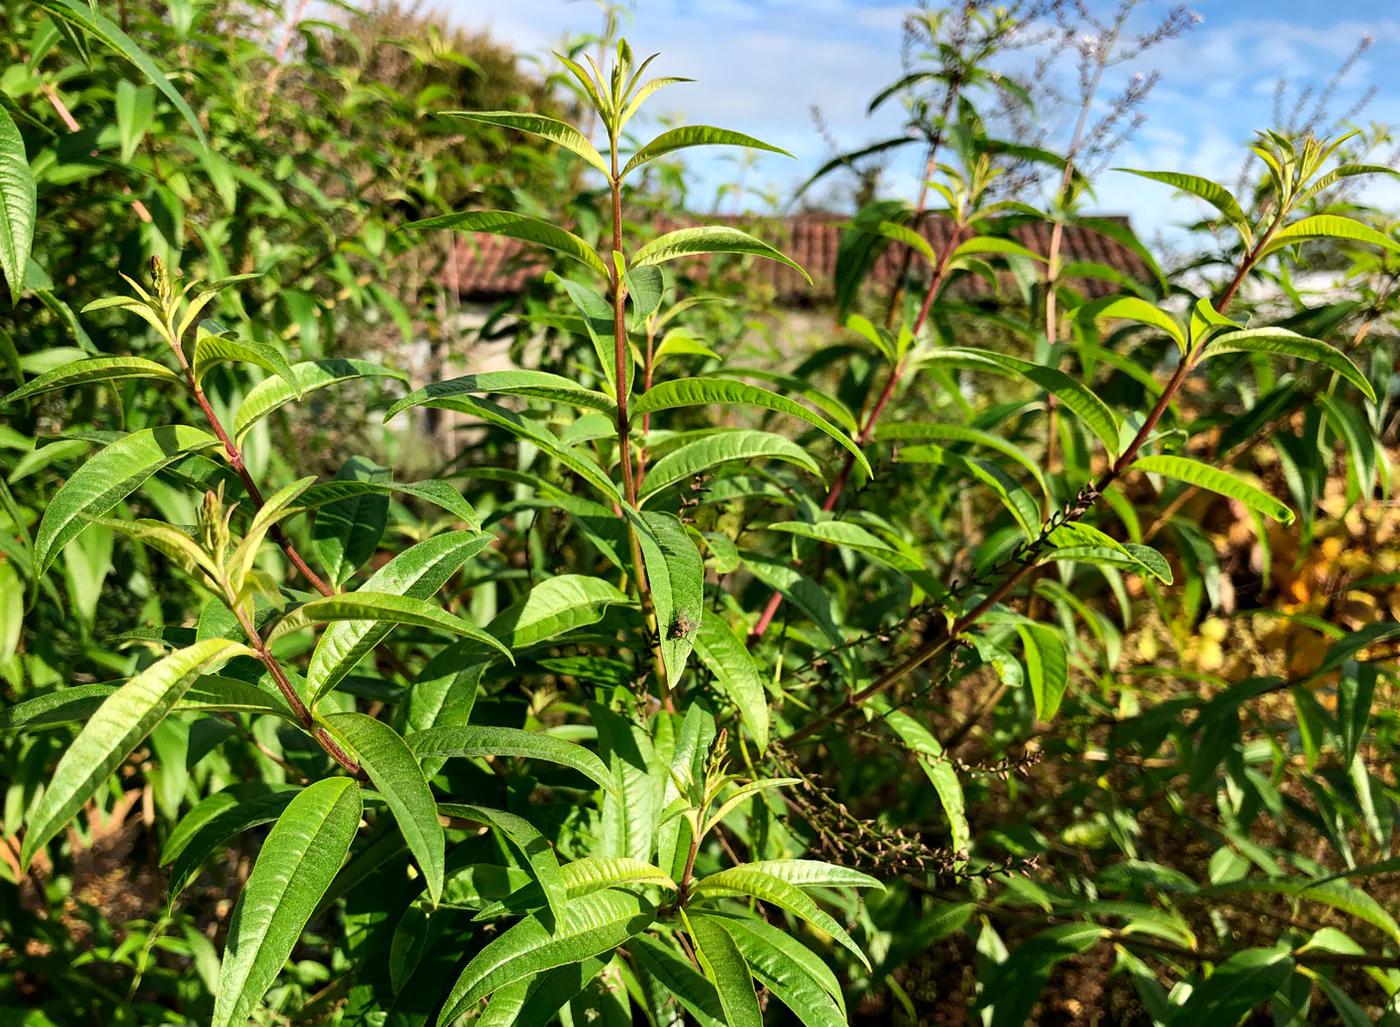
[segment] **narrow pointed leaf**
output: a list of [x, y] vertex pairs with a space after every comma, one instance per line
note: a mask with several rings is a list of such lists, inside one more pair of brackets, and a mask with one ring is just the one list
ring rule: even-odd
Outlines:
[[533, 587], [526, 595], [495, 617], [486, 629], [513, 651], [526, 649], [575, 629], [596, 623], [605, 615], [608, 606], [632, 602], [627, 595], [603, 579], [584, 575], [565, 574], [546, 579]]
[[568, 885], [553, 848], [543, 834], [527, 820], [515, 814], [473, 805], [457, 804], [442, 804], [439, 808], [445, 814], [478, 821], [497, 829], [517, 847], [525, 857], [550, 909], [556, 924], [562, 922], [566, 914]]
[[696, 954], [707, 977], [715, 985], [728, 1027], [763, 1027], [763, 1015], [758, 1002], [749, 968], [737, 944], [727, 929], [726, 921], [693, 913], [685, 919], [688, 931], [695, 945]]
[[1056, 632], [1039, 624], [1021, 623], [1016, 626], [1023, 643], [1028, 680], [1032, 693], [1037, 718], [1048, 722], [1057, 711], [1068, 683], [1068, 659], [1063, 641]]
[[340, 621], [366, 621], [438, 629], [477, 640], [509, 657], [509, 650], [491, 635], [460, 618], [447, 613], [431, 602], [399, 595], [361, 591], [322, 597], [308, 601], [285, 616], [275, 625], [268, 637], [269, 642], [312, 624]]
[[304, 362], [291, 366], [292, 379], [277, 377], [268, 378], [254, 387], [242, 401], [235, 417], [234, 434], [236, 439], [240, 439], [260, 420], [293, 399], [302, 399], [308, 394], [342, 382], [369, 377], [388, 377], [406, 380], [407, 376], [401, 372], [368, 361], [336, 358]]
[[462, 231], [501, 235], [541, 246], [577, 261], [604, 278], [610, 276], [607, 267], [591, 246], [581, 238], [548, 222], [507, 211], [485, 210], [450, 214], [413, 222], [404, 226], [404, 230], [424, 230], [450, 228]]
[[430, 900], [435, 905], [441, 897], [445, 863], [445, 838], [431, 789], [415, 756], [399, 734], [389, 725], [360, 713], [347, 712], [328, 716], [326, 721], [334, 731], [348, 741], [362, 768], [387, 802], [410, 850], [423, 873]]
[[8, 112], [0, 108], [0, 267], [9, 286], [12, 302], [17, 304], [23, 288], [36, 222], [36, 185], [26, 153], [23, 139]]
[[[788, 965], [781, 968], [784, 980], [800, 972], [811, 979], [836, 1005], [844, 1022], [846, 1018], [845, 1000], [840, 982], [826, 961], [785, 930], [761, 920], [735, 917], [728, 920], [728, 927], [756, 975], [775, 979], [780, 965], [769, 953], [781, 954]], [[759, 944], [752, 944], [749, 939], [753, 939]]]
[[293, 799], [270, 832], [232, 916], [220, 973], [211, 1027], [243, 1027], [279, 973], [324, 894], [341, 867], [357, 829], [363, 807], [358, 786], [347, 777], [326, 778], [307, 787]]
[[1153, 455], [1135, 460], [1132, 468], [1140, 471], [1159, 474], [1197, 486], [1240, 501], [1246, 506], [1285, 524], [1289, 523], [1295, 518], [1292, 510], [1269, 494], [1227, 471], [1189, 458], [1170, 455]]
[[760, 753], [766, 750], [769, 737], [770, 715], [765, 691], [756, 664], [744, 643], [737, 638], [725, 620], [711, 610], [706, 609], [695, 643], [695, 653], [715, 677], [717, 684], [738, 709], [741, 720], [753, 736]]
[[844, 1027], [848, 1022], [844, 1010], [807, 968], [789, 955], [790, 949], [780, 948], [771, 942], [769, 935], [762, 933], [748, 920], [735, 918], [724, 920], [724, 927], [735, 942], [755, 980], [765, 986], [808, 1027]]
[[387, 412], [386, 418], [408, 408], [420, 405], [431, 399], [475, 393], [491, 393], [528, 396], [556, 401], [587, 409], [596, 409], [613, 415], [617, 411], [616, 403], [603, 393], [583, 388], [570, 379], [547, 372], [524, 370], [511, 370], [468, 375], [446, 381], [433, 383], [398, 400]]
[[448, 725], [432, 728], [409, 735], [406, 741], [417, 757], [436, 755], [463, 757], [504, 756], [540, 760], [572, 768], [595, 782], [606, 791], [614, 791], [612, 775], [596, 754], [578, 744], [548, 735], [511, 728]]
[[789, 157], [794, 156], [787, 151], [742, 133], [703, 125], [685, 125], [665, 131], [637, 151], [628, 161], [620, 175], [624, 178], [634, 169], [664, 154], [688, 147], [716, 145], [730, 145], [779, 153]]
[[780, 460], [800, 466], [821, 478], [820, 468], [804, 448], [777, 434], [763, 431], [742, 429], [722, 432], [689, 443], [669, 453], [647, 469], [640, 498], [644, 500], [666, 488], [690, 478], [722, 463], [766, 459]]
[[104, 700], [60, 759], [42, 797], [29, 818], [20, 858], [22, 867], [27, 868], [35, 853], [57, 834], [160, 721], [166, 716], [200, 672], [217, 662], [250, 650], [241, 644], [224, 639], [208, 639], [168, 655], [128, 681]]
[[294, 785], [271, 785], [246, 781], [209, 796], [194, 807], [171, 832], [161, 853], [161, 864], [170, 865], [168, 896], [173, 902], [193, 880], [207, 861], [216, 854], [222, 855], [233, 839], [244, 831], [277, 820], [300, 790]]
[[1215, 182], [1202, 177], [1176, 172], [1158, 172], [1119, 168], [1114, 169], [1169, 185], [1179, 190], [1196, 196], [1217, 209], [1241, 234], [1247, 243], [1251, 240], [1249, 220], [1239, 203], [1229, 190]]
[[195, 428], [178, 425], [146, 429], [127, 435], [98, 452], [74, 472], [48, 503], [34, 539], [35, 576], [44, 574], [60, 550], [87, 526], [86, 516], [102, 516], [156, 472], [192, 453], [219, 444], [214, 436]]
[[487, 944], [469, 963], [454, 985], [436, 1023], [441, 1027], [451, 1023], [484, 997], [507, 984], [610, 951], [647, 928], [655, 919], [656, 909], [638, 897], [619, 891], [604, 891], [569, 901], [567, 913], [552, 931], [538, 916], [530, 915]]
[[1321, 365], [1335, 372], [1354, 385], [1373, 403], [1376, 399], [1374, 389], [1360, 369], [1341, 351], [1320, 340], [1305, 337], [1281, 328], [1261, 328], [1234, 332], [1215, 338], [1202, 351], [1200, 360], [1227, 353], [1252, 352], [1291, 357]]
[[1211, 975], [1193, 989], [1186, 1001], [1177, 1011], [1173, 1021], [1203, 1027], [1232, 1027], [1248, 1012], [1265, 1001], [1286, 982], [1293, 972], [1295, 962], [1285, 949], [1252, 948], [1235, 953], [1218, 966]]
[[738, 229], [720, 226], [710, 226], [677, 230], [655, 239], [638, 250], [632, 260], [632, 266], [642, 266], [707, 253], [731, 253], [755, 255], [778, 261], [796, 270], [810, 283], [812, 279], [800, 265], [768, 244]]
[[1186, 332], [1175, 318], [1147, 301], [1137, 297], [1115, 297], [1087, 305], [1076, 316], [1088, 318], [1092, 317], [1131, 320], [1160, 329], [1170, 336], [1176, 343], [1179, 350], [1184, 354], [1188, 348]]
[[664, 382], [654, 386], [640, 397], [632, 411], [636, 417], [662, 410], [714, 404], [736, 404], [760, 407], [800, 418], [826, 434], [854, 456], [861, 467], [868, 475], [873, 473], [863, 453], [853, 439], [807, 408], [785, 397], [754, 385], [722, 379], [698, 377]]
[[266, 344], [203, 331], [202, 327], [196, 344], [192, 366], [195, 381], [201, 381], [213, 367], [222, 362], [235, 362], [253, 364], [295, 386], [296, 378], [291, 366], [283, 355], [276, 347]]
[[[426, 601], [436, 593], [465, 561], [483, 550], [494, 540], [494, 536], [480, 532], [463, 531], [445, 533], [413, 546], [390, 560], [365, 582], [366, 592], [401, 595]], [[341, 681], [391, 632], [393, 625], [371, 620], [359, 621], [339, 621], [330, 625], [322, 635], [313, 653], [306, 672], [306, 682], [312, 705]]]
[[704, 572], [703, 561], [697, 548], [677, 516], [673, 514], [646, 512], [637, 513], [628, 508], [627, 513], [632, 521], [643, 559], [660, 635], [659, 645], [668, 680], [673, 684], [679, 682], [699, 629], [704, 608], [703, 582]]
[[441, 116], [453, 119], [494, 125], [539, 136], [569, 149], [610, 178], [610, 169], [604, 158], [584, 134], [572, 126], [560, 121], [538, 114], [501, 111], [488, 112], [446, 111]]
[[1337, 215], [1322, 214], [1304, 218], [1287, 226], [1275, 234], [1261, 253], [1261, 257], [1275, 252], [1280, 249], [1305, 241], [1321, 239], [1337, 239], [1367, 243], [1394, 252], [1400, 252], [1400, 243], [1381, 232], [1353, 219]]
[[310, 510], [350, 497], [372, 493], [381, 494], [397, 493], [414, 497], [437, 506], [465, 522], [472, 531], [480, 530], [481, 517], [453, 485], [446, 481], [434, 479], [408, 483], [389, 481], [367, 481], [348, 479], [337, 479], [311, 486], [298, 498], [299, 509]]
[[3, 401], [10, 403], [28, 399], [36, 395], [95, 382], [137, 378], [151, 379], [174, 385], [184, 385], [183, 379], [165, 366], [154, 361], [138, 357], [95, 357], [69, 363], [32, 379], [25, 386], [6, 395]]

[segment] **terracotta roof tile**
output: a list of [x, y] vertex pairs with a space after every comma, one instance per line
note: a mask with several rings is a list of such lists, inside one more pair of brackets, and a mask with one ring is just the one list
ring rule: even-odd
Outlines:
[[[698, 224], [734, 223], [783, 250], [810, 273], [814, 282], [810, 286], [794, 271], [779, 262], [756, 260], [751, 271], [768, 279], [780, 301], [795, 305], [817, 304], [832, 298], [842, 217], [834, 214], [804, 214], [779, 218], [713, 216], [704, 218], [659, 218], [650, 226], [660, 233]], [[457, 239], [457, 277], [459, 293], [464, 300], [498, 299], [516, 294], [545, 271], [537, 250], [522, 242], [500, 236], [465, 234]], [[1105, 264], [1134, 281], [1149, 282], [1153, 278], [1140, 257], [1115, 241], [1084, 228], [1072, 225], [1065, 229], [1061, 257], [1065, 263], [1089, 261]], [[905, 246], [896, 242], [887, 247], [875, 266], [871, 280], [876, 287], [895, 280], [903, 263]], [[1048, 250], [1051, 233], [1049, 225], [1032, 223], [1012, 228], [1010, 237], [1040, 254]], [[945, 219], [933, 218], [921, 225], [921, 233], [940, 253], [952, 235], [952, 224]], [[1093, 299], [1117, 291], [1111, 283], [1083, 278], [1074, 284]], [[989, 287], [978, 278], [968, 284], [973, 293], [986, 293]], [[689, 269], [702, 268], [705, 258], [695, 258]], [[1115, 218], [1120, 223], [1127, 226], [1126, 218]]]

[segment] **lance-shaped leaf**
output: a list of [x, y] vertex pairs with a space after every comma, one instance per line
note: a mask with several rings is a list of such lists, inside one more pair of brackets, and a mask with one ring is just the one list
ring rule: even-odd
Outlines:
[[[362, 491], [326, 505], [317, 512], [312, 533], [313, 547], [331, 585], [338, 588], [346, 584], [358, 569], [373, 557], [387, 527], [389, 507], [389, 494], [379, 491]], [[391, 476], [390, 470], [362, 457], [352, 456], [337, 470], [336, 481], [387, 482]]]
[[[676, 883], [660, 868], [631, 857], [584, 857], [559, 867], [564, 894], [572, 898], [615, 887], [643, 884], [659, 885], [674, 892], [678, 890]], [[547, 904], [545, 893], [538, 885], [532, 884], [513, 893], [504, 900], [483, 908], [474, 919], [480, 921], [500, 918], [507, 915], [519, 915]], [[471, 817], [470, 810], [480, 808], [440, 803], [439, 808], [443, 813]], [[488, 817], [476, 817], [486, 823], [495, 823]], [[557, 916], [560, 911], [550, 902], [551, 907]]]
[[1068, 683], [1068, 658], [1063, 642], [1058, 634], [1049, 628], [1033, 623], [1019, 623], [1017, 628], [1022, 640], [1028, 679], [1031, 688], [1037, 718], [1043, 721], [1051, 720], [1058, 708]]
[[991, 488], [1028, 538], [1032, 540], [1039, 536], [1041, 508], [1032, 495], [996, 464], [950, 451], [941, 446], [930, 444], [910, 447], [899, 453], [901, 462], [927, 463], [938, 464], [979, 481]]
[[423, 873], [430, 900], [435, 905], [442, 894], [445, 861], [445, 838], [431, 789], [415, 756], [399, 734], [388, 724], [360, 713], [348, 712], [326, 716], [328, 726], [348, 743], [377, 790], [384, 796], [410, 850]]
[[364, 494], [403, 494], [425, 501], [439, 507], [463, 521], [474, 531], [480, 530], [481, 518], [472, 506], [450, 482], [434, 479], [408, 483], [389, 481], [368, 481], [348, 479], [337, 479], [310, 486], [299, 498], [297, 506], [303, 510], [315, 509], [340, 500]]
[[232, 840], [244, 831], [277, 820], [301, 789], [291, 785], [272, 785], [259, 782], [243, 782], [212, 794], [197, 804], [172, 830], [161, 852], [161, 865], [170, 865], [168, 896], [172, 902], [193, 881], [206, 861], [217, 853], [222, 854]]
[[563, 122], [539, 114], [501, 111], [483, 112], [461, 111], [445, 111], [441, 116], [458, 120], [494, 125], [539, 136], [564, 147], [578, 155], [611, 179], [609, 165], [587, 137], [576, 128]]
[[[494, 536], [479, 532], [461, 531], [447, 533], [428, 539], [395, 556], [366, 581], [364, 590], [373, 593], [402, 595], [419, 600], [429, 600], [462, 564], [494, 541]], [[329, 626], [322, 635], [312, 655], [306, 674], [306, 685], [313, 705], [357, 666], [392, 630], [394, 625], [367, 619], [363, 621], [340, 621]]]
[[1175, 341], [1180, 352], [1185, 353], [1188, 347], [1186, 331], [1174, 317], [1142, 298], [1130, 297], [1113, 297], [1084, 306], [1075, 316], [1082, 318], [1111, 318], [1135, 321], [1162, 330]]
[[668, 1014], [672, 1019], [661, 1019], [657, 1022], [677, 1024], [680, 1012], [671, 1005], [672, 1000], [691, 1014], [702, 1027], [725, 1027], [725, 1012], [715, 988], [689, 959], [671, 946], [650, 935], [643, 934], [628, 944], [634, 963], [651, 980], [645, 982], [651, 992], [649, 1005], [660, 1013]]
[[808, 1027], [844, 1027], [848, 1022], [839, 992], [834, 997], [828, 987], [836, 982], [827, 967], [818, 960], [800, 960], [794, 956], [797, 949], [810, 958], [811, 952], [784, 933], [760, 921], [734, 918], [723, 922], [728, 933], [734, 940], [755, 980], [764, 985]]
[[225, 334], [217, 334], [205, 331], [200, 327], [192, 364], [192, 371], [196, 381], [201, 381], [213, 367], [222, 362], [239, 362], [255, 365], [295, 386], [297, 379], [284, 355], [274, 346], [249, 340], [238, 339]]
[[637, 251], [632, 260], [632, 266], [643, 266], [696, 255], [712, 253], [731, 253], [755, 255], [780, 262], [796, 270], [810, 283], [812, 279], [801, 266], [772, 246], [738, 229], [721, 226], [710, 226], [682, 229], [668, 233], [650, 242]]
[[732, 365], [715, 369], [717, 374], [739, 378], [749, 377], [769, 382], [790, 393], [796, 393], [854, 434], [859, 432], [859, 426], [853, 413], [841, 400], [827, 394], [803, 378], [764, 369]]
[[469, 963], [454, 985], [437, 1021], [439, 1027], [451, 1023], [480, 999], [513, 982], [610, 951], [647, 928], [655, 921], [656, 910], [650, 903], [622, 891], [604, 891], [570, 901], [565, 916], [551, 929], [538, 915], [528, 916], [486, 945]]
[[698, 377], [664, 382], [654, 386], [639, 398], [631, 413], [637, 417], [662, 410], [716, 404], [736, 404], [759, 407], [799, 418], [819, 429], [853, 455], [868, 476], [873, 473], [859, 446], [846, 434], [802, 405], [781, 395], [754, 385], [722, 379]]
[[29, 818], [20, 858], [22, 868], [27, 868], [35, 853], [56, 835], [178, 701], [198, 674], [213, 664], [239, 654], [252, 654], [246, 646], [224, 639], [208, 639], [168, 655], [128, 681], [104, 700], [60, 759], [46, 790]]
[[308, 601], [284, 616], [274, 627], [267, 640], [271, 642], [291, 632], [318, 623], [341, 621], [369, 621], [399, 625], [407, 625], [443, 630], [479, 641], [513, 659], [508, 649], [493, 636], [462, 619], [446, 612], [431, 602], [400, 595], [360, 591], [323, 597]]
[[[556, 923], [561, 922], [566, 912], [568, 886], [554, 850], [541, 832], [527, 820], [515, 814], [473, 805], [444, 803], [438, 807], [443, 814], [477, 821], [497, 829], [517, 847], [525, 857]], [[476, 919], [486, 919], [493, 910], [489, 907]]]
[[1240, 501], [1246, 506], [1285, 524], [1289, 523], [1295, 518], [1292, 510], [1266, 492], [1227, 471], [1189, 458], [1170, 455], [1152, 455], [1135, 460], [1132, 469], [1158, 474], [1197, 486]]
[[920, 360], [933, 366], [986, 371], [1004, 376], [1020, 375], [1058, 398], [1064, 406], [1074, 412], [1101, 441], [1110, 455], [1116, 455], [1119, 447], [1119, 430], [1117, 421], [1109, 407], [1094, 393], [1080, 382], [1059, 370], [998, 353], [982, 350], [949, 348], [932, 351]]
[[34, 539], [35, 577], [44, 574], [60, 550], [87, 526], [86, 517], [103, 515], [158, 471], [193, 452], [217, 445], [218, 441], [213, 435], [192, 427], [176, 425], [145, 429], [123, 437], [97, 453], [74, 472], [48, 503]]
[[609, 605], [631, 603], [629, 597], [607, 581], [592, 576], [565, 574], [546, 579], [533, 587], [526, 595], [496, 616], [486, 629], [512, 650], [525, 649], [575, 629], [595, 623], [602, 619]]
[[115, 23], [97, 11], [97, 4], [74, 0], [42, 0], [39, 6], [56, 18], [96, 38], [139, 69], [157, 89], [161, 91], [180, 113], [202, 145], [208, 145], [200, 121], [167, 76], [133, 40]]
[[547, 372], [527, 370], [509, 370], [467, 375], [441, 382], [432, 383], [398, 400], [387, 412], [386, 417], [391, 417], [404, 409], [425, 404], [428, 400], [477, 393], [490, 393], [527, 396], [560, 402], [587, 409], [594, 409], [616, 415], [616, 403], [603, 393], [581, 387], [573, 380]]
[[174, 708], [180, 711], [225, 712], [240, 712], [274, 716], [293, 722], [298, 720], [279, 693], [240, 679], [218, 675], [205, 674], [195, 680]]
[[782, 436], [770, 432], [742, 429], [717, 433], [686, 444], [667, 455], [648, 468], [640, 498], [644, 500], [670, 486], [688, 479], [722, 463], [742, 460], [777, 459], [800, 466], [821, 478], [820, 468], [806, 450]]
[[732, 145], [778, 153], [793, 158], [790, 152], [743, 133], [702, 125], [685, 125], [665, 131], [638, 150], [629, 160], [623, 169], [620, 177], [625, 178], [631, 171], [656, 158], [679, 149], [698, 146], [719, 145]]
[[1108, 933], [1107, 929], [1091, 923], [1068, 923], [1049, 928], [1016, 947], [1005, 961], [992, 968], [984, 988], [985, 1003], [992, 1006], [991, 1027], [1024, 1027], [1055, 965], [1089, 949]]
[[706, 608], [695, 644], [695, 652], [714, 676], [718, 685], [738, 709], [741, 720], [753, 736], [760, 753], [766, 749], [769, 737], [770, 713], [764, 688], [756, 664], [744, 643], [737, 638], [725, 620], [712, 611]]
[[580, 237], [548, 222], [512, 212], [499, 210], [484, 210], [449, 214], [413, 222], [405, 226], [403, 230], [422, 230], [448, 228], [464, 231], [500, 235], [517, 239], [552, 250], [577, 261], [604, 278], [610, 276], [607, 267], [591, 246]]
[[626, 856], [648, 862], [657, 846], [660, 790], [657, 786], [662, 772], [651, 738], [634, 718], [611, 710], [597, 702], [588, 704], [589, 714], [597, 732], [599, 751], [611, 774], [615, 786], [603, 798], [599, 825], [596, 831], [596, 851], [609, 856]]
[[1045, 262], [1047, 258], [1010, 239], [990, 236], [976, 236], [963, 241], [952, 254], [953, 259], [960, 257], [980, 254], [1013, 255], [1037, 261]]
[[574, 769], [595, 782], [606, 791], [612, 792], [615, 786], [608, 768], [597, 755], [580, 745], [554, 736], [512, 728], [448, 725], [432, 728], [409, 735], [406, 741], [417, 757], [435, 755], [463, 757], [505, 756], [540, 760]]
[[988, 432], [958, 424], [930, 422], [887, 423], [876, 430], [876, 438], [881, 441], [931, 438], [982, 446], [993, 449], [1018, 463], [1030, 473], [1043, 493], [1048, 497], [1049, 490], [1043, 474], [1036, 462], [1026, 455], [1023, 448]]
[[71, 362], [40, 375], [4, 397], [4, 402], [11, 403], [27, 399], [44, 393], [95, 382], [137, 378], [152, 379], [175, 385], [183, 385], [183, 378], [163, 365], [149, 359], [129, 357], [96, 357]]
[[836, 227], [845, 228], [902, 243], [918, 252], [931, 264], [937, 263], [937, 255], [932, 246], [920, 233], [900, 223], [875, 217], [858, 217], [850, 222], [839, 223]]
[[884, 885], [876, 879], [862, 872], [818, 860], [800, 859], [778, 859], [752, 862], [744, 865], [751, 869], [766, 873], [801, 888], [829, 888], [840, 887], [885, 889]]
[[269, 834], [231, 918], [223, 961], [221, 966], [211, 1027], [240, 1027], [246, 1023], [281, 970], [322, 897], [340, 869], [358, 827], [362, 809], [360, 790], [352, 779], [339, 777], [323, 779], [307, 787], [292, 800]]
[[1227, 353], [1250, 352], [1293, 357], [1300, 360], [1317, 363], [1335, 372], [1354, 385], [1373, 403], [1376, 399], [1374, 389], [1360, 369], [1341, 351], [1320, 340], [1306, 337], [1282, 328], [1262, 328], [1233, 332], [1215, 338], [1203, 349], [1199, 361]]
[[0, 267], [8, 283], [13, 303], [18, 303], [28, 265], [36, 219], [36, 185], [26, 153], [23, 139], [8, 112], [0, 108]]
[[907, 746], [920, 757], [919, 763], [934, 788], [949, 824], [953, 853], [958, 857], [967, 850], [971, 842], [971, 833], [967, 818], [965, 797], [956, 767], [946, 755], [943, 747], [933, 735], [913, 717], [904, 711], [892, 708], [882, 699], [878, 699], [871, 705]]
[[1323, 214], [1306, 217], [1283, 228], [1272, 237], [1259, 256], [1263, 257], [1291, 245], [1310, 240], [1325, 239], [1337, 239], [1367, 243], [1395, 252], [1400, 252], [1400, 244], [1385, 234], [1356, 220], [1338, 215]]
[[673, 685], [679, 682], [699, 628], [704, 607], [703, 582], [704, 576], [703, 559], [678, 517], [673, 514], [649, 512], [637, 513], [628, 508], [626, 512], [632, 521], [643, 559], [660, 635], [659, 646], [669, 682]]
[[1160, 182], [1196, 196], [1217, 209], [1240, 234], [1247, 246], [1252, 243], [1252, 235], [1249, 220], [1236, 198], [1223, 186], [1206, 178], [1177, 172], [1161, 171], [1144, 171], [1117, 167], [1115, 170]]
[[763, 1027], [763, 1015], [758, 1002], [748, 965], [729, 931], [725, 920], [693, 913], [685, 917], [686, 928], [694, 943], [696, 954], [707, 978], [714, 984], [729, 1027]]
[[1287, 949], [1281, 947], [1276, 949], [1252, 948], [1235, 953], [1218, 966], [1202, 983], [1198, 984], [1177, 1011], [1172, 1021], [1204, 1027], [1226, 1027], [1237, 1023], [1252, 1009], [1265, 1001], [1287, 982], [1294, 969], [1294, 961]]
[[240, 439], [260, 420], [293, 399], [302, 399], [308, 394], [342, 382], [369, 377], [389, 377], [406, 381], [406, 374], [368, 361], [336, 358], [302, 362], [291, 367], [291, 378], [275, 377], [266, 379], [253, 388], [243, 400], [235, 416], [234, 433], [236, 439]]
[[841, 925], [821, 908], [798, 887], [772, 875], [746, 866], [738, 866], [712, 874], [700, 880], [695, 887], [696, 896], [750, 896], [777, 906], [804, 920], [828, 934], [857, 957], [860, 962], [869, 969], [869, 964], [864, 954]]

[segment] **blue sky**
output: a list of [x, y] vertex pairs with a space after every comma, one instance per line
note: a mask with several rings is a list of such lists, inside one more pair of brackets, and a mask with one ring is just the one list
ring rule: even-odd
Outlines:
[[[655, 71], [698, 79], [657, 93], [651, 109], [678, 114], [685, 122], [719, 125], [756, 135], [793, 152], [798, 161], [768, 155], [750, 173], [751, 184], [770, 184], [785, 195], [831, 154], [809, 117], [812, 104], [820, 106], [834, 135], [849, 149], [891, 134], [900, 113], [895, 103], [878, 120], [865, 117], [865, 106], [872, 94], [899, 75], [900, 25], [909, 5], [875, 0], [637, 0], [626, 33], [638, 53], [661, 52]], [[1116, 157], [1115, 164], [1145, 169], [1190, 171], [1233, 184], [1252, 130], [1270, 125], [1275, 85], [1286, 76], [1293, 96], [1301, 86], [1323, 87], [1346, 55], [1369, 32], [1376, 42], [1343, 82], [1331, 109], [1339, 115], [1373, 84], [1379, 92], [1362, 116], [1363, 121], [1400, 122], [1400, 5], [1394, 0], [1198, 0], [1190, 5], [1204, 20], [1189, 33], [1116, 70], [1119, 75], [1160, 71], [1162, 80], [1144, 109], [1148, 121]], [[602, 19], [594, 0], [442, 0], [451, 19], [530, 53], [544, 54], [566, 34], [597, 31]], [[1096, 184], [1100, 210], [1130, 214], [1140, 231], [1150, 234], [1194, 217], [1191, 201], [1170, 197], [1170, 190], [1121, 174], [1106, 173]], [[734, 166], [711, 158], [697, 161], [693, 206], [709, 206], [717, 184], [735, 177]], [[917, 160], [892, 164], [886, 182], [892, 192], [911, 197], [917, 189]], [[1171, 6], [1161, 0], [1148, 0], [1139, 10], [1143, 23], [1155, 21]], [[1400, 208], [1400, 188], [1383, 184], [1371, 194]], [[1090, 0], [1092, 7], [1108, 13], [1117, 0]], [[1050, 124], [1068, 132], [1062, 116]]]

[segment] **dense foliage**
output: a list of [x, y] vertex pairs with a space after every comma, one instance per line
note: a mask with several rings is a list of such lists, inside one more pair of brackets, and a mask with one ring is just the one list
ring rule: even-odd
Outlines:
[[[538, 84], [492, 47], [395, 8], [344, 23], [274, 22], [261, 4], [98, 5], [42, 0], [6, 4], [0, 133], [0, 266], [14, 304], [0, 323], [5, 375], [0, 502], [0, 762], [7, 782], [0, 861], [0, 1018], [22, 1024], [646, 1024], [1049, 1023], [1085, 1019], [1157, 1025], [1400, 1021], [1395, 875], [1394, 535], [1388, 443], [1395, 424], [1397, 236], [1342, 189], [1363, 176], [1393, 174], [1358, 133], [1261, 132], [1243, 188], [1142, 169], [1143, 188], [1190, 193], [1210, 211], [1211, 253], [1168, 275], [1123, 223], [1087, 214], [1092, 177], [1143, 93], [1135, 84], [1096, 126], [1090, 85], [1071, 140], [1003, 139], [1042, 98], [995, 70], [995, 55], [1048, 10], [971, 2], [914, 19], [921, 56], [872, 106], [905, 98], [910, 131], [830, 164], [823, 175], [910, 143], [926, 147], [928, 185], [915, 205], [875, 197], [845, 222], [835, 284], [839, 326], [797, 351], [769, 310], [766, 334], [736, 300], [765, 261], [803, 270], [781, 248], [731, 224], [656, 225], [685, 189], [675, 159], [697, 146], [775, 147], [721, 127], [640, 128], [644, 102], [664, 86], [623, 42], [580, 43]], [[459, 339], [453, 232], [510, 237], [552, 264], [479, 334], [510, 337], [511, 369], [464, 368], [414, 388], [399, 356], [406, 344]], [[425, 412], [451, 413], [472, 439], [428, 477], [415, 433]], [[1122, 56], [1127, 4], [1077, 51], [1085, 84]], [[1318, 297], [1297, 284], [1315, 255], [1348, 261], [1346, 290]], [[1068, 232], [1093, 233], [1142, 270], [1064, 256]], [[953, 228], [938, 249], [921, 229], [932, 216]], [[1047, 225], [1044, 253], [1019, 240]]]

